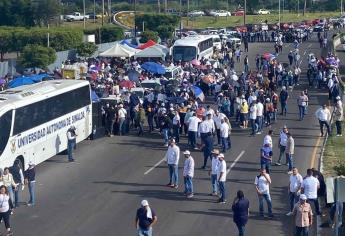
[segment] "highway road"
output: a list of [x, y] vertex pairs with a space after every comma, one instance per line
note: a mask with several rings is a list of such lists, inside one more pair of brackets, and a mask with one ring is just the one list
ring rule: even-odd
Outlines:
[[[237, 230], [232, 221], [231, 203], [238, 189], [243, 190], [250, 203], [250, 218], [246, 230], [246, 235], [293, 235], [293, 219], [284, 215], [288, 212], [287, 188], [288, 182], [287, 166], [273, 166], [271, 193], [275, 218], [270, 219], [258, 217], [258, 201], [253, 182], [259, 168], [259, 152], [267, 127], [262, 135], [249, 136], [249, 130], [234, 128], [232, 136], [233, 148], [225, 154], [229, 172], [226, 185], [228, 204], [216, 204], [216, 198], [208, 195], [211, 191], [210, 179], [207, 171], [199, 169], [203, 160], [201, 153], [193, 150], [192, 154], [196, 163], [196, 168], [194, 181], [195, 195], [194, 199], [186, 199], [183, 193], [182, 169], [180, 172], [180, 186], [178, 190], [165, 187], [168, 181], [168, 168], [162, 160], [166, 150], [158, 133], [150, 136], [140, 137], [133, 135], [100, 139], [93, 141], [85, 141], [78, 146], [75, 163], [68, 163], [66, 156], [59, 155], [37, 166], [37, 205], [33, 207], [20, 206], [12, 217], [13, 232], [19, 236], [31, 236], [44, 235], [48, 236], [103, 235], [129, 236], [136, 235], [134, 224], [135, 213], [142, 199], [147, 199], [158, 216], [158, 223], [154, 227], [154, 235], [159, 236], [214, 235], [212, 236], [237, 235]], [[278, 136], [280, 128], [286, 124], [294, 137], [296, 146], [295, 162], [302, 175], [306, 175], [306, 168], [318, 166], [318, 154], [322, 141], [319, 135], [318, 123], [314, 116], [315, 110], [327, 100], [325, 91], [311, 90], [309, 111], [304, 121], [298, 121], [298, 109], [296, 103], [296, 95], [307, 86], [304, 78], [300, 86], [294, 87], [288, 106], [288, 115], [284, 117], [278, 116], [278, 122], [272, 126], [274, 133], [274, 160], [278, 154]], [[312, 52], [319, 56], [321, 51], [315, 37], [312, 40], [301, 44], [302, 68], [305, 74], [307, 64], [307, 54]], [[273, 45], [269, 43], [252, 43], [249, 49], [250, 66], [255, 66], [255, 55], [273, 51]], [[287, 54], [292, 45], [286, 44], [279, 57], [279, 61], [288, 62]], [[186, 139], [184, 136], [180, 145], [181, 150], [186, 149]], [[235, 66], [238, 71], [242, 71], [242, 64]], [[180, 167], [184, 158], [180, 157]], [[310, 235], [316, 235], [314, 230]]]

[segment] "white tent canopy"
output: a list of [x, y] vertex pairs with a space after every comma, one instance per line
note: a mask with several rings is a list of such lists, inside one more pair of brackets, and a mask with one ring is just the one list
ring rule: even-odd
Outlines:
[[160, 58], [164, 59], [169, 52], [168, 48], [162, 45], [155, 44], [157, 45], [152, 46], [141, 51], [135, 54], [134, 58]]
[[139, 50], [132, 48], [126, 45], [122, 45], [118, 43], [114, 45], [114, 46], [107, 50], [99, 54], [100, 56], [105, 57], [124, 57], [126, 58], [134, 56]]

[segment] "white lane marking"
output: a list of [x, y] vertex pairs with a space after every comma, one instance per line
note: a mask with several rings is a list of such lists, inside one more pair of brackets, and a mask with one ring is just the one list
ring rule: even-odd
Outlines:
[[227, 175], [231, 170], [236, 164], [243, 155], [245, 152], [243, 149], [241, 152], [230, 166], [227, 170]]
[[165, 159], [166, 158], [163, 158], [152, 167], [145, 172], [144, 175], [147, 175], [149, 173], [162, 163]]

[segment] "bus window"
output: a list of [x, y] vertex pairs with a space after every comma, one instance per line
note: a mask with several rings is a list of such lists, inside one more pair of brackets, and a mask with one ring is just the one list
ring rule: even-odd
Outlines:
[[10, 134], [11, 127], [12, 121], [12, 110], [7, 112], [0, 117], [0, 155], [1, 155], [7, 145]]
[[174, 46], [173, 49], [173, 55], [174, 61], [181, 61], [186, 62], [191, 61], [196, 58], [197, 54], [196, 48], [191, 46]]

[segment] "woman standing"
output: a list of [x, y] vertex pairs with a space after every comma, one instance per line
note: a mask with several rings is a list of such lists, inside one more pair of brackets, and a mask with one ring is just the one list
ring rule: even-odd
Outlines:
[[9, 172], [9, 168], [7, 166], [4, 170], [2, 178], [3, 178], [3, 184], [7, 189], [7, 191], [12, 202], [13, 204], [14, 200], [14, 195], [13, 188], [16, 188], [17, 185], [16, 184], [14, 181], [12, 174]]
[[12, 233], [10, 227], [10, 211], [11, 213], [10, 204], [10, 199], [6, 186], [2, 185], [0, 188], [0, 218], [1, 222], [2, 220], [4, 221], [7, 232], [7, 236], [12, 235]]

